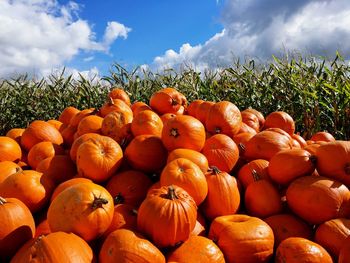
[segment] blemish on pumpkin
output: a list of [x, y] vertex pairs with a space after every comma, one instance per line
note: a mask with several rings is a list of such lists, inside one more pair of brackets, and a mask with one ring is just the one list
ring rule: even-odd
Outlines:
[[176, 138], [179, 136], [178, 129], [174, 128], [173, 127], [170, 131], [170, 136], [172, 136]]

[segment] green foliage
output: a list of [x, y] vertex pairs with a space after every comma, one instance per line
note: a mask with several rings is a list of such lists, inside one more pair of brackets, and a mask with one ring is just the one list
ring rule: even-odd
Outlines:
[[137, 68], [130, 72], [118, 64], [113, 64], [109, 76], [104, 77], [100, 80], [88, 80], [81, 76], [77, 81], [70, 76], [66, 77], [62, 74], [37, 81], [30, 80], [25, 76], [12, 80], [5, 80], [0, 83], [0, 134], [5, 134], [10, 128], [19, 127], [26, 127], [28, 123], [36, 119], [46, 120], [56, 118], [65, 107], [74, 106], [80, 109], [93, 107], [98, 109], [104, 103], [108, 91], [113, 87], [122, 87], [130, 96], [132, 101], [141, 101], [148, 102], [152, 93], [164, 87], [169, 86], [176, 88], [187, 97], [189, 101], [199, 99], [215, 101], [228, 100], [234, 103], [242, 110], [249, 107], [259, 110], [266, 116], [270, 112], [280, 110], [288, 112], [294, 119], [296, 123], [297, 131], [307, 139], [317, 131], [325, 130], [333, 134], [338, 139], [350, 139], [350, 67], [338, 53], [332, 61], [312, 57], [274, 58], [274, 62], [259, 64], [254, 60], [247, 60], [242, 63], [238, 60], [234, 62], [232, 66], [214, 71], [207, 71], [200, 73], [189, 67], [185, 68], [180, 71], [170, 70], [160, 73], [144, 70]]

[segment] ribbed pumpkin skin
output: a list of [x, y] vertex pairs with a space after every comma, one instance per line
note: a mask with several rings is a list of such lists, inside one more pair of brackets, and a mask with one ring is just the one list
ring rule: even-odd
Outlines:
[[201, 169], [203, 173], [207, 172], [209, 166], [208, 165], [208, 161], [206, 157], [201, 153], [200, 152], [188, 149], [179, 148], [170, 152], [167, 159], [167, 163], [168, 163], [178, 158], [185, 158], [195, 163]]
[[162, 132], [163, 127], [163, 123], [160, 117], [154, 112], [150, 110], [146, 110], [139, 112], [136, 116], [135, 114], [131, 124], [131, 129], [134, 136], [145, 134], [155, 135], [160, 137]]
[[259, 125], [260, 131], [263, 127], [265, 122], [265, 118], [263, 114], [259, 111], [255, 110], [257, 109], [250, 108], [248, 108], [242, 111], [243, 112], [248, 112], [252, 113], [257, 116], [259, 123]]
[[289, 150], [284, 150], [277, 153], [271, 158], [269, 163], [268, 170], [271, 179], [275, 182], [282, 185], [287, 185], [295, 179], [302, 176], [311, 175], [315, 169], [316, 163], [316, 158], [307, 151], [302, 149], [287, 149]]
[[35, 231], [35, 224], [34, 219], [30, 211], [25, 204], [18, 199], [14, 198], [4, 198], [0, 196], [0, 220], [1, 224], [0, 233], [0, 262], [7, 262], [25, 242], [29, 240], [34, 237]]
[[74, 262], [85, 263], [89, 263], [93, 262], [93, 252], [89, 245], [80, 237], [72, 233], [59, 232], [55, 232], [50, 234], [46, 236], [42, 236], [31, 240], [26, 243], [16, 254], [12, 259], [10, 263], [15, 263], [32, 262], [33, 259], [37, 263], [56, 263], [71, 262], [74, 258]]
[[350, 237], [348, 237], [344, 242], [342, 246], [339, 254], [338, 263], [345, 263], [350, 262]]
[[349, 189], [344, 185], [337, 181], [321, 176], [305, 176], [295, 179], [288, 187], [286, 193], [286, 197], [288, 205], [294, 213], [306, 221], [311, 224], [320, 224], [328, 220], [345, 216], [350, 213], [350, 198]]
[[130, 98], [128, 94], [121, 88], [114, 88], [108, 93], [108, 97], [112, 98], [113, 99], [118, 99], [122, 100], [129, 106], [131, 105], [130, 100]]
[[309, 225], [301, 219], [292, 214], [278, 214], [269, 217], [263, 220], [272, 228], [274, 233], [275, 243], [276, 248], [284, 240], [290, 237], [301, 237], [312, 240], [312, 235], [311, 226]]
[[20, 166], [17, 164], [11, 161], [4, 161], [0, 162], [0, 184], [10, 175], [20, 171], [21, 170], [22, 170]]
[[101, 136], [100, 135], [96, 133], [87, 133], [80, 136], [76, 139], [74, 141], [70, 149], [69, 154], [73, 162], [76, 163], [77, 151], [80, 145], [86, 141], [93, 138], [97, 138]]
[[106, 239], [103, 244], [99, 254], [99, 263], [124, 263], [128, 262], [147, 263], [165, 263], [166, 261], [164, 256], [159, 249], [155, 246], [148, 240], [139, 234], [129, 230], [125, 229], [118, 229], [110, 234]]
[[201, 209], [204, 213], [207, 218], [211, 220], [219, 216], [228, 215], [236, 213], [240, 205], [240, 193], [238, 188], [236, 179], [228, 173], [221, 171], [213, 169], [205, 174], [208, 184], [208, 193], [207, 197], [203, 203]]
[[236, 134], [237, 134], [241, 126], [242, 120], [241, 112], [239, 110], [236, 105], [228, 101], [220, 101], [211, 106], [206, 118], [205, 123], [206, 128], [209, 133], [214, 134], [220, 133], [225, 134], [232, 138]]
[[216, 242], [216, 243], [223, 253], [225, 257], [226, 262], [249, 263], [269, 262], [273, 254], [274, 240], [273, 232], [267, 223], [258, 218], [245, 215], [236, 214], [236, 215], [221, 216], [214, 219], [211, 225], [208, 237]]
[[69, 125], [71, 120], [74, 116], [80, 112], [77, 108], [70, 106], [66, 108], [61, 112], [61, 113], [58, 119], [58, 120], [64, 124]]
[[294, 133], [295, 129], [295, 124], [293, 119], [288, 113], [281, 111], [275, 111], [266, 116], [264, 127], [264, 129], [273, 128], [279, 128], [285, 131], [289, 134], [291, 135]]
[[293, 263], [307, 262], [310, 263], [334, 263], [331, 257], [328, 253], [323, 247], [316, 243], [304, 238], [298, 237], [290, 237], [281, 242], [277, 249], [276, 254], [275, 262], [278, 263], [286, 263], [284, 262]]
[[161, 186], [176, 185], [182, 188], [189, 194], [190, 194], [196, 203], [197, 206], [204, 201], [207, 195], [208, 191], [208, 186], [207, 181], [204, 174], [196, 164], [189, 160], [184, 158], [178, 158], [168, 163], [164, 168], [161, 174], [160, 178], [160, 182]]
[[20, 160], [22, 156], [22, 151], [20, 145], [13, 139], [9, 137], [4, 136], [0, 136], [0, 162], [5, 161], [12, 161], [16, 162]]
[[11, 129], [7, 132], [5, 136], [13, 139], [19, 144], [20, 144], [21, 137], [25, 129], [23, 128], [13, 128]]
[[317, 148], [316, 152], [317, 162], [317, 169], [320, 175], [328, 177], [339, 181], [343, 183], [350, 188], [350, 141], [335, 141], [324, 144]]
[[225, 263], [224, 255], [216, 244], [211, 240], [205, 237], [199, 236], [192, 236], [182, 244], [168, 255], [167, 258], [168, 262], [171, 261], [175, 262], [198, 263], [198, 262], [205, 263]]
[[108, 228], [112, 220], [114, 211], [114, 205], [112, 197], [105, 188], [93, 183], [81, 183], [72, 186], [66, 189], [56, 196], [48, 208], [47, 217], [50, 228], [53, 232], [60, 231], [71, 232], [77, 234], [85, 240], [90, 241], [102, 235]]
[[36, 168], [41, 161], [49, 157], [53, 157], [55, 155], [60, 154], [64, 154], [64, 152], [63, 148], [50, 142], [40, 142], [33, 146], [29, 152], [28, 153], [28, 164], [33, 168], [31, 169], [36, 169]]
[[315, 242], [324, 247], [334, 258], [338, 258], [341, 248], [345, 241], [350, 235], [350, 219], [342, 218], [336, 218], [338, 219], [333, 219], [325, 222], [317, 227], [315, 234]]
[[209, 166], [216, 166], [219, 170], [224, 171], [229, 173], [237, 163], [239, 156], [239, 151], [237, 146], [235, 142], [228, 136], [224, 134], [215, 134], [206, 140], [202, 153], [205, 155], [208, 160]]
[[[176, 186], [172, 186], [173, 190], [167, 186], [164, 186], [160, 188], [151, 190], [141, 205], [138, 211], [137, 225], [139, 230], [150, 238], [157, 247], [162, 247], [173, 246], [179, 242], [187, 240], [195, 226], [197, 215], [197, 207], [193, 199], [186, 191], [181, 188]], [[174, 196], [172, 193], [174, 190]]]
[[269, 161], [261, 159], [257, 159], [251, 161], [246, 164], [245, 164], [239, 169], [238, 174], [237, 176], [242, 185], [244, 189], [246, 189], [250, 183], [254, 182], [254, 176], [258, 174], [259, 178], [267, 180], [271, 180], [268, 171]]

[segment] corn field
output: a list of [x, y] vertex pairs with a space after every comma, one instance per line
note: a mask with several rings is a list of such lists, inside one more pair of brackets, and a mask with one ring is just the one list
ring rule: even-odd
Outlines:
[[32, 121], [36, 119], [47, 120], [57, 118], [62, 110], [68, 106], [74, 106], [80, 109], [95, 107], [99, 108], [104, 102], [108, 91], [113, 87], [122, 87], [130, 96], [132, 101], [141, 101], [148, 102], [152, 93], [166, 86], [174, 87], [186, 95], [189, 101], [200, 99], [213, 101], [228, 100], [234, 103], [242, 110], [249, 107], [254, 108], [262, 112], [265, 116], [271, 112], [279, 110], [288, 112], [294, 119], [296, 123], [296, 130], [307, 140], [314, 132], [324, 130], [333, 134], [337, 139], [350, 140], [350, 65], [337, 53], [336, 57], [331, 60], [299, 57], [290, 59], [286, 57], [281, 59], [274, 57], [274, 61], [266, 64], [257, 63], [253, 59], [242, 62], [237, 60], [229, 67], [219, 70], [199, 73], [189, 67], [180, 71], [170, 70], [160, 73], [138, 69], [128, 71], [118, 64], [112, 65], [109, 75], [97, 80], [88, 80], [81, 76], [78, 80], [63, 74], [50, 76], [39, 80], [34, 80], [25, 75], [14, 79], [0, 80], [0, 134], [4, 135], [10, 128], [25, 127]]

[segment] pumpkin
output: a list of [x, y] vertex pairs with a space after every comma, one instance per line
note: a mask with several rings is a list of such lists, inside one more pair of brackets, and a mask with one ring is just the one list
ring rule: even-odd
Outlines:
[[167, 151], [164, 146], [161, 139], [157, 136], [151, 135], [139, 135], [134, 138], [129, 144], [126, 148], [124, 153], [127, 161], [133, 169], [142, 171], [148, 173], [160, 172], [166, 163], [167, 155]]
[[134, 136], [136, 136], [144, 134], [148, 134], [155, 135], [160, 137], [162, 132], [163, 124], [163, 123], [160, 117], [154, 112], [150, 110], [144, 110], [135, 115], [131, 123], [131, 130]]
[[54, 232], [56, 233], [51, 233], [45, 236], [40, 236], [27, 242], [15, 255], [12, 259], [10, 263], [16, 263], [29, 262], [34, 261], [38, 263], [52, 263], [71, 262], [73, 258], [75, 262], [88, 263], [95, 261], [92, 259], [94, 258], [92, 249], [83, 239], [76, 235], [72, 233], [58, 232]]
[[316, 263], [320, 262], [325, 263], [334, 263], [331, 257], [328, 253], [323, 247], [316, 243], [307, 239], [300, 237], [290, 237], [281, 242], [276, 251], [276, 255], [275, 260], [276, 263], [286, 263], [284, 262], [293, 263], [308, 262], [312, 263]]
[[350, 235], [350, 219], [344, 218], [337, 218], [325, 222], [319, 225], [316, 230], [315, 235], [315, 242], [324, 247], [334, 258], [338, 258], [341, 248], [345, 241]]
[[0, 196], [0, 220], [1, 224], [0, 239], [0, 260], [3, 262], [7, 262], [17, 251], [24, 243], [34, 237], [35, 229], [35, 223], [32, 215], [30, 211], [25, 204], [18, 199], [14, 198], [4, 198]]
[[231, 138], [224, 134], [215, 134], [206, 140], [205, 144], [202, 150], [202, 152], [208, 160], [209, 166], [216, 166], [219, 170], [224, 171], [229, 173], [233, 168], [237, 162], [239, 157], [239, 150], [236, 144]]
[[301, 148], [304, 148], [307, 144], [304, 138], [298, 134], [295, 134], [295, 133], [291, 135], [292, 139], [295, 139], [293, 140], [297, 141]]
[[13, 128], [11, 129], [7, 132], [5, 136], [8, 137], [12, 138], [13, 139], [19, 144], [20, 144], [21, 137], [25, 129], [21, 128]]
[[194, 115], [188, 114], [194, 117], [203, 123], [204, 126], [205, 124], [206, 118], [211, 107], [212, 106], [216, 103], [212, 101], [204, 101], [200, 103], [199, 104], [196, 108], [195, 114]]
[[226, 172], [222, 171], [215, 167], [213, 167], [205, 174], [208, 185], [208, 193], [206, 198], [202, 205], [201, 204], [201, 209], [204, 213], [206, 217], [211, 220], [219, 216], [232, 214], [236, 213], [240, 205], [240, 194], [237, 183], [236, 179]]
[[103, 119], [102, 117], [95, 115], [90, 115], [85, 117], [79, 122], [79, 123], [77, 127], [77, 135], [78, 137], [84, 134], [89, 133], [95, 133], [100, 134], [101, 132], [101, 130]]
[[334, 179], [339, 181], [350, 187], [350, 141], [335, 141], [324, 144], [317, 148], [316, 152], [317, 162], [317, 170], [320, 175]]
[[346, 263], [350, 261], [350, 237], [348, 237], [344, 242], [344, 244], [342, 246], [339, 254], [338, 263]]
[[68, 106], [70, 107], [66, 107], [61, 113], [58, 119], [61, 122], [66, 125], [69, 125], [71, 120], [74, 116], [80, 112], [81, 111], [72, 106]]
[[149, 241], [139, 234], [135, 232], [125, 229], [118, 229], [110, 234], [103, 243], [99, 255], [99, 263], [113, 263], [132, 262], [155, 263], [165, 263], [166, 261], [164, 256], [160, 250]]
[[20, 145], [13, 139], [9, 137], [4, 136], [0, 136], [0, 162], [5, 161], [10, 161], [17, 162], [21, 159], [22, 155], [22, 151]]
[[21, 146], [25, 148], [24, 149], [28, 151], [36, 144], [43, 141], [48, 141], [53, 143], [59, 145], [63, 143], [63, 138], [59, 131], [47, 122], [39, 120], [34, 120], [36, 121], [31, 122], [29, 126], [26, 128], [21, 137]]
[[118, 229], [126, 229], [133, 230], [133, 231], [137, 229], [137, 208], [129, 204], [117, 203], [114, 208], [114, 213], [112, 221], [110, 225], [103, 235], [104, 238], [108, 237], [109, 234]]
[[36, 170], [43, 173], [43, 178], [47, 178], [56, 184], [56, 185], [61, 183], [72, 178], [76, 175], [77, 171], [76, 166], [69, 156], [65, 155], [54, 155], [56, 156], [49, 157], [41, 161], [38, 165]]
[[255, 109], [251, 108], [248, 108], [242, 111], [243, 112], [249, 112], [255, 114], [257, 116], [259, 123], [259, 129], [261, 130], [263, 127], [265, 123], [265, 118], [263, 114], [259, 111]]
[[63, 125], [64, 128], [62, 121], [61, 123], [60, 121], [53, 119], [51, 119], [46, 122], [48, 123], [54, 127], [58, 130], [61, 131]]
[[201, 104], [205, 101], [204, 100], [198, 99], [193, 101], [188, 105], [187, 110], [187, 114], [193, 117], [197, 118], [197, 110], [200, 104]]
[[101, 136], [97, 138], [92, 138], [86, 141], [80, 145], [77, 151], [77, 160], [76, 160], [78, 172], [79, 174], [96, 182], [100, 182], [105, 181], [108, 179], [117, 171], [121, 164], [123, 156], [123, 152], [121, 148], [118, 143], [111, 138], [106, 136]]
[[320, 224], [334, 218], [344, 217], [350, 213], [350, 195], [349, 190], [346, 186], [339, 182], [322, 176], [306, 176], [295, 179], [288, 187], [286, 193], [286, 197], [288, 205], [294, 213], [310, 224]]
[[175, 186], [164, 186], [158, 189], [154, 189], [150, 191], [138, 210], [137, 225], [139, 230], [150, 238], [157, 247], [164, 247], [173, 246], [188, 239], [196, 223], [197, 211], [197, 207], [193, 199], [186, 191], [179, 187], [174, 185]]
[[211, 224], [208, 237], [214, 241], [223, 253], [227, 262], [250, 263], [269, 262], [273, 255], [274, 239], [273, 232], [269, 225], [259, 218], [253, 217], [246, 215], [236, 214], [234, 215], [229, 215], [216, 217]]
[[123, 101], [119, 99], [113, 99], [109, 98], [109, 99], [100, 109], [100, 114], [103, 118], [108, 114], [111, 112], [117, 111], [118, 112], [124, 112], [129, 115], [132, 115], [132, 111], [130, 107]]
[[323, 131], [318, 131], [320, 132], [317, 132], [311, 136], [310, 140], [314, 141], [318, 141], [333, 142], [335, 141], [335, 139], [333, 135], [327, 132]]
[[261, 159], [257, 159], [244, 164], [239, 170], [237, 176], [244, 189], [245, 189], [249, 186], [248, 185], [255, 181], [254, 176], [258, 176], [259, 178], [267, 180], [271, 180], [268, 171], [269, 161]]
[[0, 185], [0, 196], [7, 198], [16, 198], [22, 201], [29, 209], [33, 213], [39, 210], [44, 207], [49, 199], [54, 187], [53, 182], [47, 179], [42, 177], [42, 173], [32, 170], [24, 170], [13, 174], [7, 177]]
[[316, 155], [317, 149], [320, 145], [321, 146], [320, 142], [313, 142], [308, 144], [308, 142], [312, 142], [311, 141], [307, 141], [307, 145], [302, 149], [306, 150], [312, 154], [310, 155]]
[[152, 183], [151, 179], [145, 174], [139, 171], [133, 170], [126, 170], [128, 171], [123, 171], [116, 174], [111, 177], [107, 183], [106, 188], [112, 196], [117, 203], [122, 203], [131, 205], [137, 207], [139, 206], [146, 196], [148, 190], [150, 186], [151, 188]]
[[112, 221], [114, 210], [113, 198], [106, 189], [99, 185], [92, 183], [78, 183], [67, 188], [59, 194], [56, 197], [51, 203], [48, 209], [47, 218], [50, 228], [53, 232], [62, 231], [75, 233], [87, 241], [90, 241], [102, 235], [108, 228]]
[[264, 219], [264, 220], [272, 229], [274, 234], [275, 242], [276, 249], [280, 243], [284, 240], [290, 237], [300, 237], [305, 238], [311, 240], [313, 236], [313, 233], [310, 225], [309, 225], [304, 221], [298, 217], [292, 214], [276, 214], [271, 216]]
[[177, 262], [196, 263], [200, 262], [203, 263], [225, 263], [224, 255], [216, 244], [211, 240], [205, 237], [199, 236], [190, 236], [188, 240], [187, 240], [174, 250], [169, 253], [167, 257], [168, 262], [171, 261]]
[[174, 89], [172, 88], [164, 88], [152, 94], [149, 105], [156, 112], [160, 115], [162, 115], [166, 113], [176, 113], [182, 109], [182, 111], [187, 104], [187, 101], [183, 95]]
[[238, 133], [234, 135], [232, 139], [233, 139], [236, 144], [239, 148], [240, 152], [244, 153], [245, 145], [255, 134], [249, 133], [250, 132], [245, 132], [243, 133]]
[[188, 115], [178, 115], [173, 118], [168, 120], [163, 127], [161, 138], [164, 145], [168, 151], [171, 151], [178, 148], [183, 148], [195, 150], [200, 152], [204, 146], [205, 142], [205, 129], [202, 123], [193, 117]]
[[80, 136], [75, 140], [74, 141], [69, 151], [69, 153], [71, 160], [75, 163], [76, 163], [77, 151], [80, 145], [86, 141], [92, 138], [98, 138], [100, 135], [96, 133], [87, 133]]
[[277, 130], [266, 130], [262, 131], [255, 135], [245, 144], [244, 157], [249, 160], [260, 159], [270, 160], [274, 154], [275, 155], [278, 152], [285, 149], [292, 149], [292, 143], [291, 138], [289, 135], [282, 132], [276, 129]]
[[108, 97], [112, 98], [113, 99], [119, 99], [123, 101], [129, 106], [131, 105], [130, 98], [128, 94], [121, 88], [115, 88], [115, 87], [108, 93]]
[[281, 185], [287, 185], [295, 179], [302, 176], [311, 175], [315, 169], [316, 165], [316, 157], [312, 155], [307, 151], [303, 149], [289, 149], [280, 151], [273, 156], [270, 160], [268, 168], [268, 172], [272, 180], [277, 183]]
[[178, 158], [185, 158], [193, 162], [201, 169], [203, 173], [207, 172], [209, 166], [208, 165], [208, 161], [204, 154], [200, 153], [200, 152], [189, 149], [178, 148], [170, 152], [167, 159], [167, 163], [168, 163]]
[[190, 235], [201, 236], [206, 236], [206, 222], [204, 217], [198, 209], [197, 214], [197, 218], [195, 226]]
[[176, 116], [176, 114], [170, 113], [166, 113], [160, 116], [160, 117], [162, 121], [164, 127], [164, 123], [168, 120], [171, 119]]
[[45, 235], [45, 236], [51, 233], [52, 233], [47, 220], [46, 218], [42, 220], [36, 227], [35, 236], [34, 236], [35, 238], [39, 237], [43, 235]]
[[287, 132], [287, 133], [291, 135], [294, 133], [295, 129], [295, 124], [293, 118], [287, 113], [283, 111], [274, 111], [276, 112], [272, 112], [266, 116], [264, 127], [264, 129], [273, 128], [279, 128]]
[[123, 145], [129, 139], [127, 135], [124, 130], [127, 125], [131, 123], [133, 119], [133, 115], [129, 112], [123, 111], [113, 111], [106, 115], [103, 120], [102, 125], [101, 131], [103, 135], [110, 137], [120, 144], [121, 145]]
[[165, 186], [174, 184], [184, 189], [194, 200], [197, 206], [204, 201], [207, 195], [208, 191], [208, 185], [205, 177], [203, 173], [197, 165], [191, 161], [187, 159], [183, 158], [178, 158], [168, 163], [164, 168], [161, 174], [160, 178], [160, 182], [161, 186]]
[[61, 132], [62, 137], [64, 142], [64, 146], [66, 146], [66, 148], [70, 148], [70, 147], [73, 143], [75, 139], [74, 136], [77, 130], [77, 127], [76, 127], [69, 125], [65, 127]]
[[248, 111], [241, 111], [242, 121], [244, 123], [250, 127], [257, 132], [259, 132], [260, 128], [260, 124], [257, 115], [252, 112]]
[[145, 103], [140, 101], [138, 101], [134, 102], [131, 106], [131, 109], [133, 113], [133, 115], [137, 115], [140, 111], [147, 110], [152, 110], [150, 106]]
[[246, 189], [244, 198], [246, 210], [247, 210], [249, 215], [255, 216], [261, 218], [265, 218], [282, 212], [282, 204], [281, 197], [278, 190], [270, 181], [262, 179], [257, 175], [254, 175], [255, 181], [249, 184]]
[[211, 106], [206, 118], [205, 122], [205, 126], [208, 132], [212, 134], [222, 133], [227, 135], [232, 138], [236, 134], [237, 134], [241, 126], [242, 121], [242, 117], [240, 112], [236, 105], [228, 101], [220, 101]]
[[250, 133], [254, 135], [258, 132], [252, 128], [248, 125], [246, 123], [242, 122], [240, 128], [236, 134], [243, 133]]
[[55, 189], [51, 196], [50, 201], [51, 202], [56, 198], [58, 194], [62, 192], [64, 190], [73, 185], [81, 183], [91, 183], [93, 182], [89, 179], [85, 178], [73, 178], [68, 180], [67, 180], [59, 184]]
[[22, 170], [22, 168], [17, 164], [11, 161], [4, 161], [0, 162], [0, 184], [9, 176]]
[[51, 142], [48, 142], [44, 141], [46, 142], [41, 142], [36, 144], [32, 147], [28, 153], [27, 160], [28, 158], [28, 164], [33, 168], [31, 169], [36, 169], [36, 168], [41, 161], [49, 157], [52, 157], [57, 154], [64, 154], [64, 151], [62, 147], [58, 145], [56, 145]]

